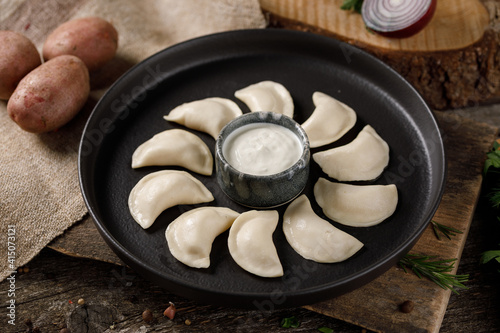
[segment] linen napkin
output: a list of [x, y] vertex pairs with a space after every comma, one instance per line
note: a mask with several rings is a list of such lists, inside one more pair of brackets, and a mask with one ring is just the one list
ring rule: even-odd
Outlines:
[[173, 44], [199, 36], [223, 31], [252, 28], [264, 28], [266, 23], [257, 0], [110, 0], [106, 1], [90, 0], [0, 0], [0, 30], [14, 30], [22, 33], [32, 40], [40, 52], [47, 35], [60, 24], [73, 18], [89, 16], [98, 16], [111, 22], [119, 32], [119, 47], [116, 57], [103, 69], [91, 75], [92, 93], [83, 110], [69, 124], [54, 132], [43, 134], [33, 134], [22, 131], [9, 117], [6, 110], [7, 101], [0, 101], [0, 217], [1, 221], [0, 268], [0, 281], [12, 274], [17, 268], [26, 264], [52, 240], [86, 215], [87, 211], [80, 190], [77, 170], [78, 146], [84, 125], [94, 105], [110, 84], [130, 67], [149, 56]]

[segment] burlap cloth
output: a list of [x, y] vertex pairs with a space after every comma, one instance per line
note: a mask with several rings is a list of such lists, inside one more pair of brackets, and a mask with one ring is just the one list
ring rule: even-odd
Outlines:
[[202, 35], [229, 30], [265, 27], [265, 22], [257, 0], [114, 0], [110, 1], [88, 0], [33, 0], [0, 0], [0, 30], [12, 30], [21, 32], [33, 41], [40, 51], [47, 35], [61, 23], [76, 17], [99, 16], [113, 23], [119, 33], [119, 48], [116, 58], [100, 72], [92, 74], [91, 81], [93, 90], [87, 104], [77, 117], [67, 125], [55, 132], [39, 135], [23, 132], [7, 115], [5, 101], [0, 101], [0, 216], [1, 220], [0, 269], [0, 281], [10, 275], [13, 270], [26, 264], [53, 239], [88, 213], [80, 192], [77, 169], [78, 145], [86, 119], [98, 99], [112, 82], [134, 64], [164, 48], [176, 43]]

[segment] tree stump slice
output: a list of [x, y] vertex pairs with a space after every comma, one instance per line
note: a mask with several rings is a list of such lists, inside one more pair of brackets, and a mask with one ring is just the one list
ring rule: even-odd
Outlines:
[[455, 109], [498, 101], [500, 94], [500, 2], [493, 0], [468, 0], [438, 1], [435, 15], [427, 27], [416, 35], [403, 39], [386, 38], [367, 31], [360, 14], [339, 9], [343, 0], [318, 0], [313, 2], [301, 0], [260, 0], [261, 8], [266, 15], [270, 28], [283, 28], [311, 32], [333, 37], [356, 46], [379, 58], [407, 79], [419, 92], [431, 108], [438, 110]]

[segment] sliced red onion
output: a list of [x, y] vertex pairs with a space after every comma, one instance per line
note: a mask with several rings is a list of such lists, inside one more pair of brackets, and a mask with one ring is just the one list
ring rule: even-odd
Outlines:
[[434, 14], [436, 8], [437, 0], [364, 0], [361, 11], [364, 22], [369, 29], [381, 35], [388, 37], [403, 38], [411, 36], [423, 29], [430, 21]]

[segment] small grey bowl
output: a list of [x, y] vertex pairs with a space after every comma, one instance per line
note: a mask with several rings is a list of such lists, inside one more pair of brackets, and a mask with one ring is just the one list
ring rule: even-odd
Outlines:
[[[234, 201], [242, 205], [252, 208], [273, 208], [288, 203], [300, 194], [306, 185], [309, 176], [310, 154], [310, 149], [308, 137], [300, 125], [288, 116], [272, 112], [251, 112], [235, 118], [222, 129], [216, 142], [215, 155], [216, 177], [221, 190]], [[223, 153], [223, 146], [226, 139], [233, 131], [245, 125], [253, 123], [270, 123], [282, 126], [292, 131], [299, 139], [303, 147], [302, 155], [296, 163], [284, 171], [270, 175], [254, 175], [240, 172], [228, 163]]]

